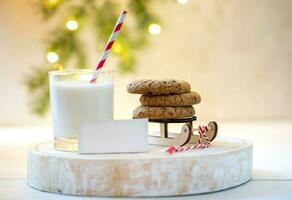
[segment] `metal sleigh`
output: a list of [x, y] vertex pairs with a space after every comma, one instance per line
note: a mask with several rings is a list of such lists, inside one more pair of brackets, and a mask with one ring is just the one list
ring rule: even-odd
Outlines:
[[[152, 144], [164, 146], [173, 146], [171, 145], [179, 146], [183, 146], [187, 144], [196, 144], [198, 140], [198, 134], [194, 134], [198, 131], [198, 128], [194, 128], [193, 123], [197, 119], [196, 116], [192, 116], [194, 117], [185, 118], [169, 119], [149, 119], [149, 122], [155, 123], [159, 123], [160, 125], [160, 135], [158, 136], [150, 135], [149, 138], [149, 144]], [[209, 139], [211, 141], [215, 139], [217, 135], [218, 130], [218, 126], [216, 122], [214, 121], [210, 121], [207, 126], [208, 130], [206, 133], [206, 135]], [[168, 129], [168, 124], [170, 124], [171, 123], [184, 123], [183, 127], [182, 125], [181, 133], [170, 133]], [[203, 138], [202, 143], [203, 143], [207, 142]]]

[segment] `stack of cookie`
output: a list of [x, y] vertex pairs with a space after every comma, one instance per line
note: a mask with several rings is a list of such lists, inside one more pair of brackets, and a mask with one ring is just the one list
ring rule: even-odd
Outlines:
[[179, 80], [174, 80], [137, 80], [132, 82], [128, 84], [127, 89], [128, 92], [134, 94], [142, 94], [140, 101], [141, 105], [136, 108], [133, 112], [133, 118], [165, 119], [182, 118], [191, 117], [196, 113], [192, 105], [200, 103], [201, 99], [199, 94], [195, 92], [191, 92], [190, 84], [185, 81]]

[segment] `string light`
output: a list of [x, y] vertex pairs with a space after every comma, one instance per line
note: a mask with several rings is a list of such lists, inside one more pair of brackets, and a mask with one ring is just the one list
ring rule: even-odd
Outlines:
[[184, 4], [188, 3], [188, 0], [177, 0], [178, 3], [182, 5], [186, 5]]
[[68, 21], [67, 21], [66, 25], [67, 29], [68, 29], [72, 31], [76, 30], [77, 28], [78, 30], [78, 22], [74, 20], [70, 20]]
[[161, 30], [161, 26], [158, 24], [153, 23], [149, 25], [148, 29], [149, 33], [153, 35], [157, 35], [160, 34]]
[[46, 56], [46, 57], [48, 61], [48, 62], [52, 63], [56, 63], [59, 59], [59, 57], [57, 53], [53, 52], [48, 52]]

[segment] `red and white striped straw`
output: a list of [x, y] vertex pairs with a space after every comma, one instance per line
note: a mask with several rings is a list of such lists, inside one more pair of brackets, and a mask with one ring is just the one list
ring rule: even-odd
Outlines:
[[[127, 11], [123, 11], [120, 15], [116, 23], [107, 43], [103, 52], [99, 59], [98, 63], [96, 67], [96, 71], [98, 71], [103, 67], [109, 53], [115, 41], [115, 39], [117, 36], [123, 24], [123, 22], [127, 14]], [[95, 83], [97, 78], [98, 73], [95, 73], [93, 77], [90, 82], [93, 83]]]

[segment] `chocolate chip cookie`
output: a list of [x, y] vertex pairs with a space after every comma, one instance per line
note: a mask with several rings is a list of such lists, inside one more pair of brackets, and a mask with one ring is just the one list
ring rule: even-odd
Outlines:
[[177, 80], [171, 79], [160, 80], [142, 79], [143, 80], [139, 80], [133, 81], [127, 85], [127, 91], [130, 93], [136, 94], [153, 95], [169, 95], [186, 93], [190, 92], [191, 87], [190, 84], [185, 81], [181, 80]]
[[191, 117], [195, 114], [195, 110], [194, 109], [192, 106], [178, 107], [158, 107], [142, 106], [138, 106], [133, 112], [133, 118], [140, 118], [159, 119], [167, 119], [178, 118]]
[[174, 95], [164, 95], [154, 96], [142, 95], [140, 99], [140, 103], [145, 106], [189, 106], [200, 103], [201, 99], [200, 95], [198, 93], [194, 92], [189, 92], [191, 93], [186, 93]]

